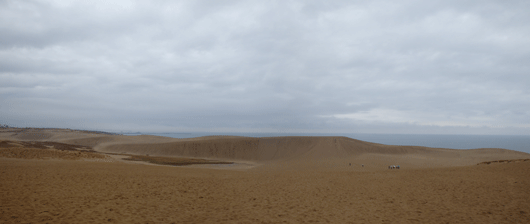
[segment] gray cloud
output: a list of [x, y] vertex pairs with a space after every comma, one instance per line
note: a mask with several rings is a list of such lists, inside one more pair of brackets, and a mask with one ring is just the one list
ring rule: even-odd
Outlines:
[[116, 1], [112, 2], [14, 1], [0, 1], [0, 123], [23, 126], [45, 126], [118, 130], [180, 131], [184, 130], [277, 131], [412, 133], [455, 133], [530, 134], [530, 75], [530, 42], [529, 3], [525, 1], [411, 1], [274, 1], [270, 2], [254, 1]]

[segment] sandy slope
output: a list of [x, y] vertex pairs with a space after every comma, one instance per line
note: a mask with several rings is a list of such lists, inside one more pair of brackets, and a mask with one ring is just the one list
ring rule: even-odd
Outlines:
[[262, 166], [245, 171], [216, 170], [101, 162], [0, 159], [0, 223], [206, 223], [436, 223], [530, 223], [530, 161], [515, 163], [458, 167], [370, 171], [363, 171], [358, 167], [340, 167], [325, 169], [293, 167], [289, 169]]
[[[223, 136], [188, 139], [178, 139], [150, 136], [120, 136], [68, 130], [13, 130], [0, 129], [0, 140], [10, 140], [0, 144], [0, 223], [313, 223], [530, 223], [530, 160], [519, 160], [508, 163], [475, 164], [486, 161], [530, 158], [529, 154], [500, 149], [460, 150], [381, 145], [342, 137], [302, 137], [250, 138]], [[133, 164], [110, 158], [87, 161], [81, 159], [97, 157], [89, 148], [102, 152], [127, 152], [141, 155], [182, 156], [211, 158], [240, 161], [238, 169], [230, 169], [230, 164], [176, 167]], [[386, 169], [391, 164], [402, 165], [400, 170]], [[80, 146], [64, 145], [42, 141], [75, 144]], [[19, 158], [49, 158], [55, 159], [40, 160]], [[69, 151], [72, 147], [89, 151]]]

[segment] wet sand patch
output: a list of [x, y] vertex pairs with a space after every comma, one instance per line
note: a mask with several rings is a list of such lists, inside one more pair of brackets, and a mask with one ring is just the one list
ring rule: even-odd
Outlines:
[[146, 162], [159, 165], [180, 166], [184, 166], [198, 164], [208, 164], [213, 165], [211, 164], [220, 165], [229, 165], [234, 164], [233, 162], [219, 161], [215, 160], [211, 160], [192, 158], [165, 157], [146, 156], [138, 155], [129, 155], [129, 157], [127, 158], [122, 158], [123, 160], [132, 161], [139, 161]]

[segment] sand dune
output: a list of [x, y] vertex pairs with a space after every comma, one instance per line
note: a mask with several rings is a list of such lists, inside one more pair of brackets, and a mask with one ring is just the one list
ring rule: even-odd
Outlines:
[[[484, 149], [462, 150], [376, 144], [343, 137], [295, 137], [251, 138], [232, 136], [215, 136], [187, 139], [177, 139], [153, 136], [125, 136], [61, 129], [0, 129], [0, 223], [530, 223], [530, 154], [502, 149]], [[104, 152], [137, 154], [132, 160], [150, 159], [162, 164], [203, 163], [185, 167], [148, 165], [108, 157]], [[236, 161], [236, 163], [214, 164], [206, 158], [222, 161]], [[392, 164], [401, 165], [402, 169], [392, 171], [386, 168]]]
[[495, 160], [530, 158], [530, 154], [502, 149], [483, 149], [465, 150], [441, 149], [413, 146], [396, 146], [384, 145], [360, 141], [344, 137], [282, 137], [260, 138], [237, 137], [223, 138], [201, 138], [181, 140], [160, 139], [164, 141], [160, 143], [151, 136], [124, 136], [132, 139], [123, 138], [94, 146], [97, 151], [106, 152], [136, 154], [143, 155], [191, 157], [229, 160], [230, 161], [249, 161], [261, 163], [282, 162], [292, 162], [316, 164], [320, 162], [333, 160], [337, 163], [359, 163], [388, 165], [402, 163], [411, 166], [425, 167], [474, 165], [480, 162]]
[[90, 147], [99, 152], [120, 153], [143, 155], [179, 157], [188, 157], [235, 161], [245, 161], [261, 163], [284, 162], [295, 164], [315, 165], [322, 164], [366, 164], [367, 168], [372, 167], [384, 168], [389, 165], [396, 164], [401, 164], [407, 167], [439, 167], [472, 165], [486, 161], [530, 158], [530, 154], [504, 149], [481, 149], [465, 150], [443, 149], [413, 146], [396, 146], [371, 143], [344, 137], [280, 137], [258, 138], [231, 136], [213, 136], [185, 139], [179, 139], [147, 135], [133, 136], [113, 135], [61, 129], [5, 129], [0, 132], [0, 139], [43, 141], [53, 141]]
[[96, 160], [101, 161], [105, 160], [109, 161], [112, 160], [109, 156], [78, 146], [59, 143], [49, 142], [42, 143], [40, 142], [22, 142], [4, 141], [0, 141], [0, 157], [6, 158], [29, 159], [51, 159], [74, 160]]

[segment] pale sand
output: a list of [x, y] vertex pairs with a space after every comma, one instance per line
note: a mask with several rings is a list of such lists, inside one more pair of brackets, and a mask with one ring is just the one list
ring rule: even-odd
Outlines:
[[[53, 152], [59, 159], [28, 159], [0, 158], [0, 223], [226, 223], [480, 223], [530, 223], [530, 161], [521, 160], [509, 163], [476, 164], [484, 161], [526, 159], [530, 158], [529, 154], [499, 149], [460, 150], [413, 147], [387, 146], [340, 137], [299, 137], [265, 138], [217, 137], [182, 140], [151, 136], [117, 136], [61, 130], [35, 130], [17, 134], [0, 130], [0, 139], [15, 141], [26, 140], [53, 141], [88, 146], [102, 152], [123, 152], [167, 156], [189, 156], [234, 161], [244, 167], [230, 169], [230, 165], [196, 165], [185, 167], [158, 166], [128, 163], [105, 156], [105, 162], [85, 161], [71, 157], [73, 153], [83, 159], [88, 152]], [[388, 165], [401, 165], [401, 170], [387, 170]], [[61, 158], [62, 153], [70, 153]]]

